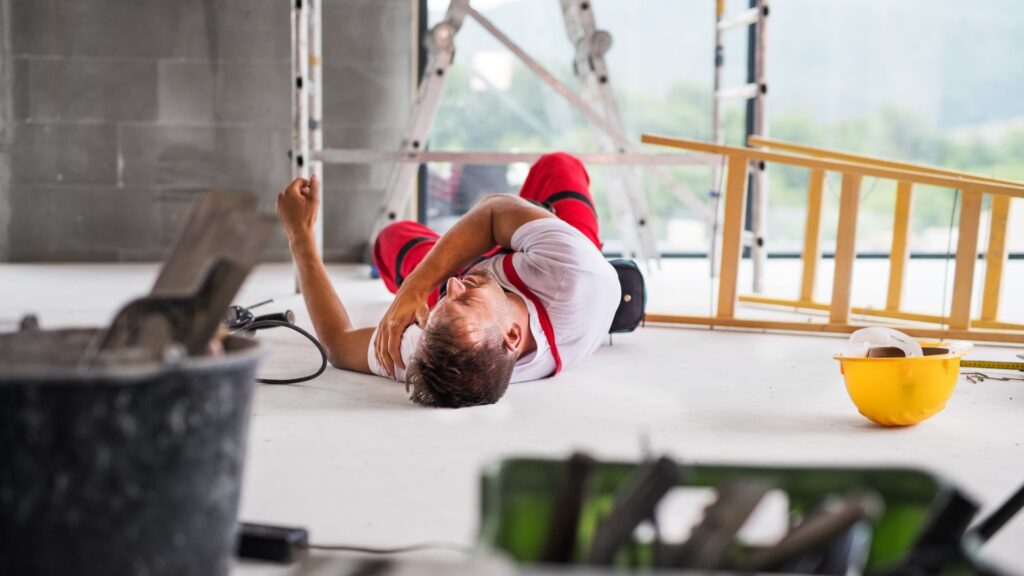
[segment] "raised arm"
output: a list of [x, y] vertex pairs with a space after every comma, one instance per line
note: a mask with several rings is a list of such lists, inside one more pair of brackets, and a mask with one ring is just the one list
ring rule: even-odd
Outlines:
[[278, 197], [276, 209], [287, 235], [291, 252], [297, 268], [300, 288], [317, 335], [326, 350], [329, 362], [336, 368], [370, 373], [367, 357], [373, 328], [354, 329], [344, 306], [334, 290], [317, 250], [313, 230], [320, 201], [320, 182], [315, 175], [310, 179], [295, 179]]
[[375, 345], [375, 353], [378, 361], [393, 377], [396, 365], [406, 368], [400, 353], [401, 337], [407, 327], [414, 322], [425, 324], [428, 295], [442, 282], [458, 272], [497, 244], [508, 247], [516, 230], [525, 223], [542, 218], [552, 218], [552, 214], [518, 197], [507, 195], [487, 196], [452, 226], [441, 238], [424, 259], [404, 281], [389, 309], [381, 321]]

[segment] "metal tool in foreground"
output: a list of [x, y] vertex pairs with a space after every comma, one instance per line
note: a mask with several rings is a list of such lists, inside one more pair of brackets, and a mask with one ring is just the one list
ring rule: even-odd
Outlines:
[[250, 194], [229, 192], [209, 192], [191, 207], [172, 250], [165, 262], [149, 295], [131, 302], [122, 308], [106, 331], [102, 332], [81, 362], [86, 368], [98, 361], [118, 359], [159, 360], [174, 350], [187, 355], [199, 355], [206, 351], [240, 286], [257, 261], [271, 235], [274, 225], [273, 217], [258, 212], [256, 198]]

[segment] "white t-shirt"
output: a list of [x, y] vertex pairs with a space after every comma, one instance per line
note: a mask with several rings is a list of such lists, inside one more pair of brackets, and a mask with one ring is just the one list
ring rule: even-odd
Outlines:
[[[557, 218], [544, 218], [528, 222], [516, 230], [511, 239], [513, 253], [497, 255], [478, 264], [474, 268], [484, 268], [493, 274], [503, 288], [521, 296], [529, 310], [531, 332], [538, 350], [519, 359], [513, 371], [511, 383], [547, 378], [555, 372], [555, 361], [534, 303], [516, 288], [506, 276], [502, 265], [502, 258], [512, 258], [514, 268], [523, 282], [544, 306], [551, 322], [563, 369], [570, 367], [574, 362], [591, 354], [598, 348], [608, 332], [621, 296], [621, 289], [616, 272], [590, 240], [572, 226]], [[400, 350], [405, 364], [409, 366], [424, 331], [418, 325], [411, 325], [403, 334]], [[369, 367], [374, 374], [388, 376], [376, 359], [373, 346], [378, 333], [375, 329], [368, 351]], [[396, 367], [397, 380], [405, 381], [405, 371]]]

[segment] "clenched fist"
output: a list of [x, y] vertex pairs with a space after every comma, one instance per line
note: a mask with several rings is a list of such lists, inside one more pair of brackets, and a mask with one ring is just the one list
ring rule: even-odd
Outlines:
[[313, 174], [310, 179], [297, 178], [283, 191], [277, 196], [276, 212], [291, 242], [300, 236], [311, 233], [315, 224], [320, 203], [320, 180]]

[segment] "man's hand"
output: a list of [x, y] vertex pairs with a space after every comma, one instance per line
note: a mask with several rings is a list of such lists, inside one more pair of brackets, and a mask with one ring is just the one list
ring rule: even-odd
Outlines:
[[314, 175], [308, 180], [298, 177], [283, 191], [278, 195], [276, 210], [279, 219], [284, 227], [290, 242], [303, 235], [311, 233], [315, 224], [320, 202], [320, 180]]
[[415, 322], [425, 328], [429, 310], [426, 295], [421, 293], [406, 282], [398, 291], [395, 298], [379, 324], [375, 344], [375, 354], [378, 362], [393, 379], [395, 375], [395, 366], [406, 368], [400, 352], [402, 336], [408, 326]]

